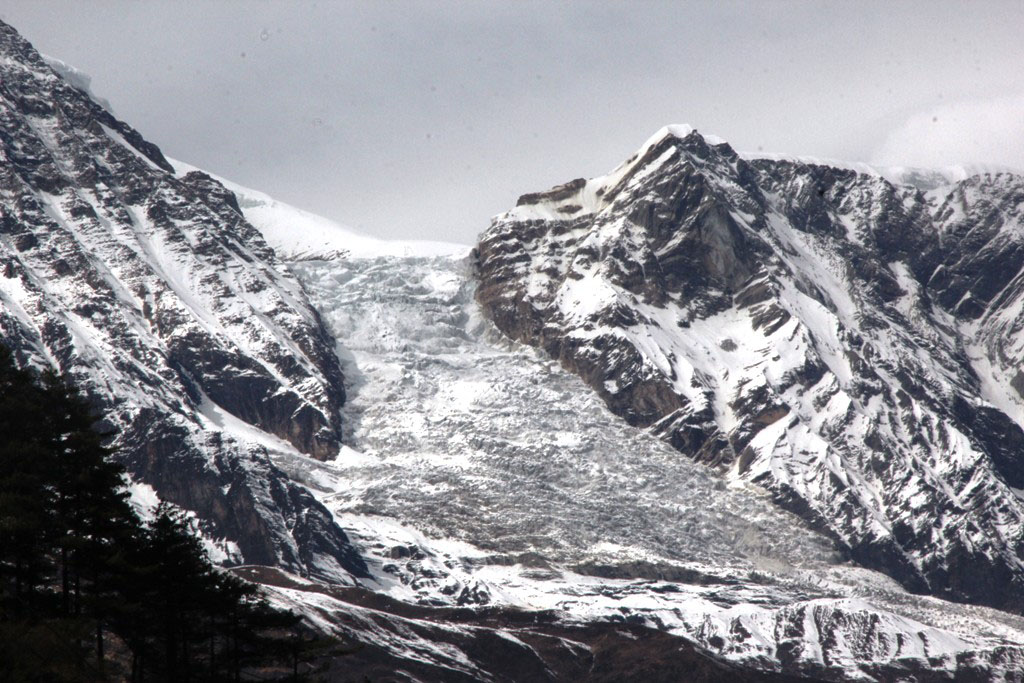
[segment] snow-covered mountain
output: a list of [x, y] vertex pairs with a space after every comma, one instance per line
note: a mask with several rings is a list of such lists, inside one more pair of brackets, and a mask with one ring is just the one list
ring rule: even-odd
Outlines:
[[[1013, 263], [1011, 219], [1021, 205], [1015, 178], [964, 180], [947, 194], [891, 184], [883, 176], [789, 161], [745, 160], [689, 131], [666, 130], [611, 176], [532, 195], [497, 220], [478, 246], [377, 240], [172, 160], [88, 95], [86, 76], [40, 56], [9, 27], [0, 23], [0, 335], [26, 363], [64, 369], [111, 415], [140, 506], [162, 497], [195, 512], [221, 559], [318, 627], [364, 645], [338, 662], [337, 677], [409, 680], [869, 680], [1022, 679], [1024, 624], [1015, 601], [1018, 532], [1015, 466], [1016, 393], [1014, 280], [993, 298], [973, 280]], [[1005, 607], [1009, 612], [910, 593], [890, 576], [913, 588]], [[962, 563], [977, 561], [979, 586], [972, 586]]]
[[10, 26], [0, 24], [0, 335], [23, 361], [67, 372], [114, 421], [123, 458], [138, 486], [155, 488], [161, 497], [196, 513], [229, 560], [277, 564], [302, 572], [340, 578], [362, 572], [362, 562], [327, 512], [269, 462], [265, 446], [227, 427], [251, 424], [313, 457], [334, 456], [340, 444], [343, 383], [333, 344], [297, 281], [281, 268], [274, 253], [242, 215], [233, 195], [210, 177], [197, 171], [179, 177], [155, 146], [57, 74]]
[[[472, 261], [453, 256], [384, 256], [295, 262], [290, 265], [340, 344], [348, 384], [346, 450], [327, 463], [281, 454], [276, 463], [317, 494], [362, 553], [374, 579], [361, 582], [367, 590], [422, 607], [415, 625], [380, 607], [380, 601], [354, 608], [347, 598], [317, 596], [308, 606], [311, 617], [373, 647], [403, 651], [405, 658], [486, 680], [501, 680], [500, 671], [482, 660], [470, 636], [494, 624], [481, 615], [555, 615], [559, 625], [635, 624], [658, 630], [750, 668], [839, 680], [920, 680], [1008, 675], [1024, 670], [1024, 619], [1009, 613], [912, 595], [883, 574], [852, 566], [834, 551], [832, 541], [795, 515], [775, 507], [762, 487], [724, 477], [681, 455], [662, 439], [615, 418], [591, 389], [543, 353], [510, 341], [481, 316]], [[442, 622], [461, 635], [433, 633], [439, 642], [398, 646], [398, 634]], [[547, 627], [501, 616], [508, 636], [533, 645]], [[295, 586], [275, 594], [286, 604], [301, 607], [309, 589]], [[592, 644], [575, 630], [560, 634], [582, 651]], [[452, 623], [449, 610], [468, 607], [475, 620]], [[680, 672], [667, 667], [653, 680], [679, 680]], [[370, 622], [381, 630], [370, 639], [360, 625]]]
[[255, 227], [281, 260], [291, 261], [390, 256], [437, 256], [468, 253], [469, 247], [461, 244], [431, 241], [386, 240], [366, 235], [328, 219], [277, 200], [262, 192], [248, 188], [216, 175], [207, 173], [182, 161], [168, 159], [180, 176], [195, 171], [209, 175], [231, 192], [248, 223]]
[[831, 536], [850, 559], [885, 572], [912, 590], [1019, 611], [1024, 608], [1024, 463], [1021, 389], [1024, 241], [1024, 177], [1003, 173], [975, 176], [927, 191], [887, 181], [882, 175], [791, 161], [741, 158], [725, 142], [684, 127], [667, 127], [611, 174], [521, 197], [517, 207], [497, 217], [478, 247], [479, 302], [502, 331], [540, 349], [580, 376], [626, 421], [659, 435], [684, 454], [721, 471], [727, 479], [764, 486], [777, 502]]

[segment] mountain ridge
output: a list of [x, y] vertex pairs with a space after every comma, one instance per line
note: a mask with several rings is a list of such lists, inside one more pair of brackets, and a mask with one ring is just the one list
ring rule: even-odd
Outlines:
[[[613, 173], [521, 198], [517, 207], [497, 217], [477, 248], [478, 299], [488, 316], [512, 338], [541, 348], [591, 385], [611, 409], [632, 424], [651, 428], [683, 452], [747, 480], [763, 482], [781, 503], [830, 533], [860, 562], [894, 575], [911, 588], [1021, 609], [1005, 586], [1021, 584], [1021, 500], [1014, 492], [1021, 480], [1021, 425], [985, 399], [967, 350], [945, 332], [948, 326], [991, 317], [974, 302], [993, 300], [1021, 268], [1014, 220], [1024, 179], [1006, 174], [967, 178], [932, 200], [938, 219], [932, 219], [924, 192], [853, 171], [760, 159], [745, 161], [723, 142], [688, 129], [663, 129]], [[946, 544], [958, 568], [952, 570], [935, 556], [928, 510], [948, 512], [972, 529]], [[984, 268], [943, 248], [940, 233], [965, 231], [983, 244], [977, 256], [1001, 267]], [[938, 498], [918, 516], [892, 495], [883, 500], [889, 477], [901, 477], [911, 491]], [[986, 495], [999, 502], [990, 505], [971, 489], [974, 463], [987, 462]], [[981, 215], [968, 221], [951, 204], [965, 193], [975, 193], [969, 209]], [[907, 424], [900, 428], [869, 402], [874, 395]], [[928, 448], [972, 463], [928, 462]], [[832, 400], [847, 401], [828, 422], [817, 417]], [[809, 449], [819, 455], [808, 459], [788, 450], [787, 439]], [[982, 559], [971, 548], [986, 543], [995, 559]], [[929, 429], [927, 449], [916, 442], [916, 428]], [[885, 511], [903, 506], [910, 524]], [[961, 587], [943, 588], [969, 574], [973, 578]], [[985, 326], [974, 333], [998, 344]], [[976, 513], [986, 520], [980, 528], [967, 521]], [[740, 355], [753, 365], [744, 369], [735, 365]], [[790, 455], [772, 457], [776, 445]], [[985, 585], [983, 565], [993, 567]]]
[[343, 533], [303, 489], [293, 486], [260, 450], [216, 430], [206, 408], [214, 404], [320, 458], [337, 451], [340, 439], [337, 411], [344, 399], [343, 382], [329, 338], [297, 282], [279, 270], [272, 250], [243, 218], [231, 193], [203, 173], [193, 172], [178, 178], [160, 150], [77, 88], [63, 81], [13, 28], [0, 23], [0, 159], [0, 256], [2, 263], [0, 330], [22, 361], [67, 373], [108, 416], [119, 433], [115, 441], [133, 478], [158, 490], [161, 497], [197, 513], [213, 537], [228, 540], [248, 561], [281, 562], [294, 569], [346, 576], [364, 569]]

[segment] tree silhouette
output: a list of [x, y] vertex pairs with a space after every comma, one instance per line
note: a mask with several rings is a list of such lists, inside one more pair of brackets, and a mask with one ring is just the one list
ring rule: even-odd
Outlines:
[[11, 352], [0, 344], [0, 681], [94, 681], [110, 679], [108, 640], [118, 642], [120, 668], [131, 681], [237, 681], [261, 671], [261, 680], [299, 680], [299, 662], [316, 649], [305, 644], [300, 618], [270, 606], [255, 586], [211, 564], [188, 515], [163, 502], [145, 524], [129, 505], [124, 469], [111, 460], [110, 433], [97, 431], [98, 416], [66, 380], [49, 371], [40, 375], [18, 367]]

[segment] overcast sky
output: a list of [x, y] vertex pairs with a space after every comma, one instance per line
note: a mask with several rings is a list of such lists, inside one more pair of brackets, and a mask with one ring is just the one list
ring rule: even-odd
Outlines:
[[921, 166], [980, 161], [1024, 167], [1024, 2], [664, 2], [278, 2], [168, 2], [4, 0], [0, 15], [43, 51], [92, 75], [94, 92], [110, 100], [116, 113], [169, 155], [378, 236], [473, 241], [494, 214], [513, 206], [518, 195], [578, 177], [607, 173], [665, 123], [685, 123], [726, 138], [736, 149]]

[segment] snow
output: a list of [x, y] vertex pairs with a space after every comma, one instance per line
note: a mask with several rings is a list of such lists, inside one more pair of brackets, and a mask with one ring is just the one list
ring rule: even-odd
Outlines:
[[[410, 603], [449, 604], [466, 588], [487, 595], [488, 604], [557, 612], [570, 623], [620, 618], [625, 609], [648, 624], [708, 644], [715, 634], [728, 643], [721, 654], [739, 661], [762, 662], [775, 656], [787, 623], [827, 624], [829, 633], [808, 629], [801, 646], [808, 661], [828, 660], [854, 671], [862, 660], [889, 662], [898, 657], [933, 658], [932, 666], [953, 667], [956, 654], [1023, 637], [1010, 616], [908, 595], [884, 576], [833, 562], [826, 546], [794, 518], [772, 509], [762, 491], [740, 480], [730, 487], [656, 440], [613, 419], [584, 385], [535, 352], [506, 342], [481, 318], [473, 299], [468, 264], [444, 257], [383, 260], [373, 258], [295, 262], [290, 264], [339, 341], [350, 385], [345, 417], [350, 429], [344, 451], [331, 463], [292, 462], [286, 469], [317, 484], [312, 489], [367, 559], [373, 578], [366, 586]], [[728, 312], [698, 324], [691, 339], [707, 338], [696, 357], [708, 353], [704, 371], [720, 366], [716, 381], [727, 382], [749, 364], [792, 362], [771, 360], [770, 347], [750, 347], [747, 314]], [[690, 569], [716, 578], [704, 586], [629, 577], [629, 567], [638, 562]], [[608, 579], [583, 574], [575, 568], [590, 563], [622, 568], [628, 578]], [[878, 648], [863, 630], [880, 618], [887, 643], [905, 642], [904, 650]], [[674, 320], [668, 313], [640, 306], [640, 311], [666, 330]], [[762, 440], [785, 438], [786, 419], [762, 431]], [[365, 637], [399, 650], [406, 646], [380, 634]], [[793, 336], [793, 322], [774, 333], [779, 341]], [[718, 342], [726, 336], [737, 341], [737, 350], [725, 351]], [[736, 624], [752, 634], [748, 640], [735, 640]], [[837, 457], [819, 448], [810, 459]], [[806, 451], [813, 442], [810, 433], [799, 442]], [[980, 636], [983, 623], [999, 635]], [[523, 558], [543, 556], [541, 568]], [[847, 462], [832, 467], [852, 473]], [[315, 609], [330, 610], [316, 597]], [[772, 578], [751, 581], [756, 572]], [[305, 604], [295, 594], [289, 604]]]
[[[639, 156], [643, 156], [645, 151], [659, 142], [666, 137], [673, 136], [682, 139], [698, 132], [696, 128], [689, 124], [670, 124], [665, 126], [660, 129], [643, 144]], [[715, 146], [723, 144], [727, 144], [726, 140], [718, 136], [704, 133], [697, 133], [709, 144]]]
[[984, 346], [977, 342], [971, 342], [966, 345], [967, 356], [979, 378], [981, 395], [988, 402], [1010, 417], [1019, 425], [1024, 426], [1024, 404], [1019, 393], [1011, 384], [1014, 376], [993, 362], [987, 353]]
[[[521, 205], [497, 216], [492, 220], [533, 220], [564, 221], [599, 212], [609, 204], [608, 191], [616, 186], [632, 172], [629, 184], [634, 185], [655, 172], [679, 153], [675, 148], [668, 149], [639, 171], [635, 171], [636, 166], [644, 159], [649, 150], [667, 137], [686, 138], [695, 133], [712, 146], [727, 144], [725, 140], [717, 136], [698, 133], [695, 128], [687, 124], [674, 124], [663, 127], [648, 139], [633, 156], [610, 173], [587, 180], [584, 186], [577, 191], [556, 201], [547, 200]], [[574, 213], [568, 213], [568, 207], [581, 207]]]
[[442, 256], [461, 258], [468, 254], [470, 247], [466, 245], [436, 241], [398, 240], [385, 240], [366, 235], [328, 219], [281, 202], [261, 192], [244, 187], [221, 177], [177, 160], [168, 159], [179, 176], [192, 171], [200, 171], [216, 179], [234, 193], [247, 220], [256, 227], [279, 256], [291, 260], [322, 258], [333, 258], [341, 256], [380, 257]]
[[198, 389], [201, 395], [201, 401], [198, 407], [198, 413], [205, 431], [219, 431], [230, 435], [238, 442], [265, 448], [270, 451], [301, 455], [297, 449], [285, 440], [244, 421], [228, 412], [211, 400], [202, 390]]
[[454, 645], [444, 642], [441, 638], [431, 639], [428, 634], [440, 632], [450, 634], [457, 643], [473, 630], [469, 627], [451, 626], [435, 620], [419, 620], [395, 616], [373, 609], [343, 601], [330, 595], [307, 589], [302, 590], [290, 588], [267, 586], [263, 590], [272, 601], [281, 607], [296, 612], [325, 632], [334, 633], [348, 641], [366, 642], [382, 648], [398, 658], [439, 667], [457, 673], [460, 679], [487, 680], [486, 676], [473, 662], [471, 657]]
[[[607, 422], [606, 411], [580, 382], [524, 351], [510, 352], [485, 341], [488, 327], [476, 327], [467, 265], [442, 259], [408, 259], [397, 263], [368, 260], [292, 263], [293, 267], [348, 355], [344, 369], [354, 379], [345, 413], [351, 426], [349, 446], [374, 459], [363, 472], [346, 462], [347, 482], [330, 503], [335, 510], [372, 508], [439, 529], [441, 536], [483, 541], [508, 536], [510, 541], [527, 533], [539, 542], [584, 558], [596, 542], [642, 538], [653, 532], [628, 524], [611, 536], [607, 527], [581, 521], [591, 508], [605, 507], [625, 524], [645, 481], [655, 479], [668, 495], [663, 515], [707, 509], [698, 499], [722, 497], [701, 467], [684, 462], [657, 440]], [[732, 554], [709, 536], [696, 545], [689, 539], [704, 522], [689, 518], [680, 528], [672, 554], [682, 558], [717, 552]], [[478, 512], [455, 528], [445, 502], [454, 490], [475, 498]], [[430, 288], [438, 270], [460, 277], [460, 290]], [[562, 521], [570, 490], [580, 501], [580, 509]], [[753, 508], [741, 514], [720, 510], [728, 519], [757, 519]], [[635, 455], [624, 462], [617, 454], [632, 451]]]
[[79, 69], [59, 59], [42, 53], [41, 56], [48, 66], [52, 69], [62, 78], [76, 88], [82, 91], [109, 113], [114, 114], [111, 104], [104, 98], [97, 96], [91, 89], [92, 77]]
[[143, 520], [152, 520], [154, 517], [154, 511], [160, 502], [160, 500], [154, 488], [142, 482], [133, 482], [128, 485], [127, 490], [129, 494], [129, 501], [136, 512]]
[[1024, 174], [1024, 167], [1018, 168], [993, 164], [967, 164], [928, 168], [900, 166], [888, 166], [823, 157], [780, 153], [740, 151], [739, 156], [746, 160], [759, 160], [786, 161], [801, 164], [823, 166], [853, 171], [860, 174], [882, 178], [895, 185], [904, 185], [931, 192], [944, 190], [948, 191], [950, 186], [973, 176], [1002, 173]]

